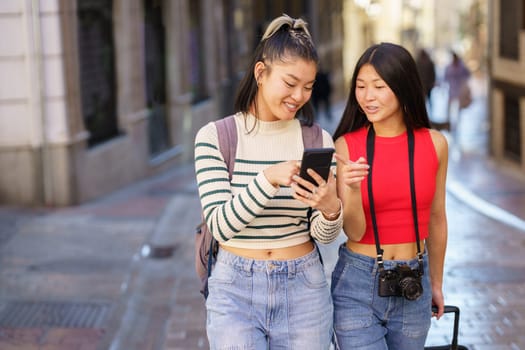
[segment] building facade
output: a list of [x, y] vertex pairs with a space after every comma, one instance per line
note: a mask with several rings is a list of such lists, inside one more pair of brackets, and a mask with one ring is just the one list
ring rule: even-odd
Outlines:
[[525, 174], [525, 44], [525, 0], [493, 0], [491, 4], [490, 18], [491, 24], [490, 74], [491, 78], [490, 95], [491, 135], [491, 153], [496, 160], [517, 170], [522, 174]]
[[343, 38], [341, 0], [284, 0], [280, 1], [232, 0], [62, 0], [32, 1], [4, 0], [0, 2], [0, 73], [3, 78], [0, 84], [0, 204], [65, 206], [85, 202], [188, 161], [193, 157], [193, 142], [196, 131], [206, 123], [231, 113], [235, 88], [268, 20], [283, 13], [306, 19], [319, 49], [323, 65], [332, 72], [334, 90], [343, 95], [342, 52]]

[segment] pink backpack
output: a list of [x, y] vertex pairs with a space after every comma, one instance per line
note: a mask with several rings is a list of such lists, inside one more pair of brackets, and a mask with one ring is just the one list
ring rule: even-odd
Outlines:
[[[197, 274], [201, 281], [201, 286], [200, 291], [206, 299], [208, 295], [208, 278], [210, 277], [212, 268], [215, 263], [219, 245], [209, 230], [203, 217], [201, 223], [196, 227], [195, 244], [195, 265]], [[228, 168], [230, 181], [232, 177], [235, 159], [237, 144], [237, 132], [234, 115], [215, 121], [219, 143], [219, 149], [222, 154]], [[322, 127], [315, 123], [311, 126], [302, 125], [302, 133], [304, 148], [318, 148], [323, 147]]]

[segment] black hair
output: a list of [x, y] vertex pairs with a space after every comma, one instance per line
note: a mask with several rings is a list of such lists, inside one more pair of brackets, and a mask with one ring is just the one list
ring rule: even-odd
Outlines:
[[[255, 101], [258, 88], [256, 79], [253, 72], [258, 61], [270, 63], [279, 60], [284, 63], [288, 59], [297, 57], [309, 61], [311, 61], [318, 65], [319, 61], [318, 55], [307, 27], [306, 22], [301, 19], [294, 19], [284, 14], [273, 20], [268, 26], [261, 40], [257, 46], [249, 66], [244, 75], [239, 85], [235, 99], [234, 106], [235, 112], [249, 112], [252, 105]], [[313, 109], [309, 101], [297, 111], [297, 116], [302, 118], [305, 124], [310, 125], [314, 122], [314, 116]]]
[[399, 45], [391, 43], [381, 43], [373, 45], [366, 50], [359, 59], [355, 67], [351, 82], [351, 86], [347, 102], [340, 122], [333, 135], [334, 140], [348, 132], [353, 131], [370, 124], [364, 112], [360, 109], [355, 95], [357, 76], [361, 68], [367, 64], [371, 65], [394, 93], [398, 100], [403, 113], [403, 118], [407, 128], [414, 129], [423, 127], [430, 128], [430, 120], [427, 112], [424, 95], [421, 82], [415, 61], [409, 52], [403, 47]]

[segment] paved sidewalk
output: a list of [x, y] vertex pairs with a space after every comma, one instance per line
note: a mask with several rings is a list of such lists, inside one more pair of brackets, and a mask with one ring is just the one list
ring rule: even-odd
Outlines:
[[[0, 207], [0, 349], [34, 350], [99, 349], [157, 349], [162, 346], [165, 324], [169, 314], [173, 288], [178, 269], [188, 269], [184, 259], [177, 258], [178, 254], [186, 253], [192, 244], [194, 223], [198, 221], [200, 208], [197, 197], [193, 164], [183, 164], [161, 175], [140, 182], [92, 202], [68, 208], [26, 208]], [[163, 239], [159, 231], [167, 210], [174, 205], [178, 208], [178, 224], [172, 225], [172, 234], [169, 240]], [[161, 248], [175, 249], [173, 256], [164, 258], [147, 257], [143, 254], [148, 243], [156, 251]], [[136, 341], [133, 346], [125, 347], [129, 343], [122, 340]], [[180, 247], [176, 240], [188, 240]]]

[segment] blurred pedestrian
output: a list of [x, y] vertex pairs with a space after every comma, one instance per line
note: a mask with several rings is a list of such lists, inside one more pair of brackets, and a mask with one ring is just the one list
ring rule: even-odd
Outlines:
[[317, 116], [319, 116], [321, 106], [323, 106], [326, 118], [330, 121], [332, 119], [330, 98], [332, 89], [330, 79], [329, 73], [327, 71], [319, 70], [316, 76], [316, 79], [313, 87], [312, 98], [312, 102]]
[[468, 81], [471, 75], [470, 71], [455, 51], [451, 51], [452, 59], [450, 63], [446, 66], [444, 74], [444, 80], [448, 85], [448, 95], [447, 116], [448, 122], [451, 122], [453, 104], [457, 104], [459, 111], [463, 108], [467, 107], [471, 102], [471, 93], [468, 85]]
[[420, 76], [424, 94], [429, 106], [430, 111], [432, 112], [431, 98], [431, 92], [435, 85], [436, 79], [435, 65], [431, 57], [427, 51], [423, 48], [418, 51], [416, 58], [416, 63], [418, 71]]
[[334, 134], [337, 156], [337, 188], [344, 207], [343, 230], [348, 239], [339, 249], [339, 257], [333, 272], [331, 285], [334, 304], [334, 329], [340, 350], [357, 349], [422, 350], [424, 346], [432, 315], [431, 305], [437, 306], [436, 318], [444, 313], [444, 299], [442, 289], [444, 262], [447, 238], [447, 224], [445, 206], [445, 185], [448, 157], [447, 139], [439, 131], [431, 129], [415, 61], [406, 49], [396, 44], [382, 43], [368, 48], [359, 59], [353, 74], [349, 96], [342, 118]]
[[[299, 164], [303, 151], [301, 116], [309, 126], [313, 123], [313, 112], [309, 102], [318, 66], [318, 55], [304, 21], [283, 15], [270, 23], [256, 49], [251, 62], [239, 87], [235, 102], [235, 119], [238, 139], [232, 178], [229, 180], [228, 167], [219, 149], [217, 130], [213, 121], [200, 129], [195, 139], [195, 163], [199, 193], [204, 214], [210, 231], [220, 244], [215, 266], [209, 279], [209, 294], [206, 301], [208, 338], [211, 350], [218, 349], [329, 349], [333, 334], [333, 306], [326, 276], [315, 241], [329, 243], [336, 239], [342, 227], [342, 205], [337, 196], [336, 181], [332, 171], [326, 181], [314, 172], [310, 172], [316, 183], [309, 182], [299, 177]], [[333, 141], [327, 131], [320, 129], [323, 147], [334, 147]]]

